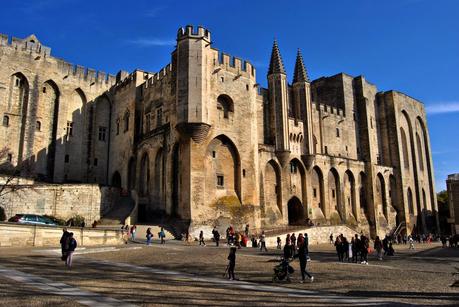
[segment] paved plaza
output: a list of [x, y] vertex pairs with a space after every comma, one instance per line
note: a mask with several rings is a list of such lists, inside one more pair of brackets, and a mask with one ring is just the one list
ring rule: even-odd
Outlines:
[[415, 246], [416, 250], [408, 250], [408, 246], [396, 246], [396, 256], [380, 261], [376, 260], [374, 255], [370, 256], [368, 265], [338, 262], [332, 245], [322, 245], [310, 246], [312, 260], [307, 266], [315, 278], [313, 283], [300, 283], [299, 264], [295, 260], [292, 265], [295, 269], [291, 283], [272, 283], [272, 273], [281, 253], [277, 249], [261, 253], [258, 249], [248, 248], [239, 249], [237, 253], [236, 276], [239, 280], [233, 282], [223, 278], [227, 262], [228, 247], [224, 246], [217, 248], [211, 243], [204, 247], [177, 241], [170, 241], [163, 245], [155, 244], [148, 246], [138, 243], [132, 243], [119, 247], [97, 247], [77, 249], [72, 270], [67, 270], [59, 257], [60, 249], [0, 249], [0, 306], [151, 306], [155, 305], [232, 306], [243, 304], [249, 306], [324, 306], [335, 305], [339, 306], [434, 305], [455, 305], [459, 300], [458, 288], [449, 287], [453, 280], [452, 274], [459, 266], [459, 249], [443, 249], [437, 244]]

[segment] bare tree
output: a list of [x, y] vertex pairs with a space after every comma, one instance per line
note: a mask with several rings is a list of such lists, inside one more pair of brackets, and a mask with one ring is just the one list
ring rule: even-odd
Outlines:
[[0, 149], [0, 202], [6, 194], [16, 191], [24, 187], [24, 185], [20, 183], [20, 178], [29, 177], [29, 179], [33, 171], [33, 164], [28, 160], [22, 161], [15, 165], [11, 162], [11, 150], [6, 146]]

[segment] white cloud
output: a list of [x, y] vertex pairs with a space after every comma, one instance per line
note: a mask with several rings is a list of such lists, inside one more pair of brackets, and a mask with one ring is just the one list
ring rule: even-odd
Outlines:
[[459, 102], [448, 102], [444, 103], [440, 103], [430, 104], [426, 106], [426, 112], [430, 115], [438, 114], [447, 113], [459, 112]]
[[141, 47], [160, 46], [173, 46], [177, 43], [176, 42], [175, 40], [162, 39], [156, 38], [139, 38], [135, 39], [126, 41], [130, 44], [135, 45]]
[[158, 6], [160, 7], [152, 8], [150, 9], [145, 11], [144, 14], [146, 17], [150, 17], [151, 18], [159, 16], [159, 13], [165, 9], [165, 7], [163, 6]]

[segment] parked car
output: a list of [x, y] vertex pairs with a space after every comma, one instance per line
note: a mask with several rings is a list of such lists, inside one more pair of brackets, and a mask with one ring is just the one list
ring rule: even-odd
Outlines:
[[24, 224], [43, 225], [58, 226], [58, 224], [54, 222], [50, 219], [49, 218], [38, 215], [30, 214], [16, 214], [16, 215], [12, 217], [7, 221], [11, 222]]

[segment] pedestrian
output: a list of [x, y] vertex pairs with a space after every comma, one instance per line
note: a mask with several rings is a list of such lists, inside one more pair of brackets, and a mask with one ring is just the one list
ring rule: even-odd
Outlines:
[[214, 229], [212, 231], [213, 237], [217, 247], [219, 246], [220, 235], [216, 227], [214, 227]]
[[306, 250], [307, 256], [307, 261], [310, 261], [309, 252], [309, 238], [307, 233], [304, 233], [304, 245]]
[[147, 241], [146, 242], [147, 246], [151, 246], [151, 242], [152, 242], [153, 235], [151, 231], [151, 228], [148, 228], [146, 231], [146, 237]]
[[68, 233], [67, 228], [63, 228], [63, 233], [60, 240], [61, 250], [61, 259], [62, 261], [66, 261], [67, 257], [68, 243], [69, 231]]
[[367, 264], [368, 266], [368, 258], [369, 240], [363, 235], [362, 234], [360, 239], [361, 243], [361, 256], [362, 260], [361, 264]]
[[206, 244], [204, 240], [204, 237], [203, 232], [201, 229], [199, 236], [199, 245], [206, 246]]
[[165, 244], [165, 236], [166, 238], [165, 232], [163, 227], [161, 227], [159, 234], [160, 242], [161, 244]]
[[252, 248], [258, 248], [258, 243], [256, 238], [255, 235], [252, 235]]
[[281, 238], [279, 237], [277, 237], [277, 249], [281, 250], [279, 249], [283, 248], [281, 246]]
[[68, 241], [68, 248], [67, 252], [66, 265], [68, 269], [71, 269], [72, 265], [73, 258], [73, 254], [77, 246], [77, 243], [73, 236], [74, 234], [71, 232], [70, 232], [67, 239]]
[[[382, 248], [384, 251], [384, 255], [387, 255], [388, 250], [388, 246], [389, 240], [388, 236], [386, 235], [384, 239], [382, 241]], [[379, 240], [379, 237], [378, 238]]]
[[263, 251], [263, 249], [267, 252], [266, 244], [265, 239], [265, 233], [263, 230], [260, 236], [260, 251]]
[[249, 234], [249, 224], [247, 224], [245, 228], [245, 234], [248, 238]]
[[130, 232], [131, 240], [134, 241], [136, 236], [136, 225], [133, 225], [130, 230]]
[[239, 250], [241, 247], [241, 243], [240, 245], [241, 239], [241, 234], [239, 232], [236, 234], [235, 243], [237, 244], [235, 244]]
[[[305, 279], [305, 275], [307, 275], [311, 283], [312, 281], [313, 283], [314, 278], [306, 269], [308, 256], [308, 252], [306, 246], [305, 247], [305, 242], [301, 234], [300, 235], [298, 239], [298, 257], [300, 264], [300, 269], [302, 278], [301, 283], [304, 283]], [[300, 241], [300, 237], [301, 235], [301, 239]]]
[[415, 249], [414, 245], [414, 241], [412, 237], [413, 236], [408, 236], [408, 240], [410, 247], [409, 245], [409, 249], [413, 249], [413, 250]]
[[342, 247], [341, 237], [339, 236], [337, 236], [335, 242], [336, 243], [334, 243], [338, 258], [338, 261], [341, 262], [343, 261]]
[[329, 238], [330, 242], [330, 244], [334, 244], [333, 235], [334, 234], [330, 234]]
[[289, 261], [293, 256], [292, 251], [292, 247], [290, 239], [289, 242], [288, 240], [284, 246], [283, 253], [284, 260]]
[[360, 254], [361, 247], [360, 246], [360, 240], [357, 234], [355, 234], [353, 247], [353, 262], [356, 263], [358, 262], [358, 257]]
[[390, 256], [394, 256], [394, 252], [395, 252], [391, 241], [389, 244], [388, 250], [388, 254], [386, 255]]
[[350, 262], [354, 260], [354, 254], [353, 256], [354, 248], [354, 243], [355, 241], [353, 236], [351, 239], [351, 242], [348, 243], [348, 262]]
[[[378, 259], [381, 260], [382, 260], [382, 254], [383, 244], [380, 239], [379, 236], [376, 236], [374, 243], [374, 249], [376, 250]], [[387, 255], [387, 252], [386, 249], [384, 254]], [[385, 240], [387, 238], [386, 236]], [[388, 248], [387, 249], [388, 251]]]
[[228, 272], [229, 280], [235, 280], [235, 276], [234, 272], [236, 261], [236, 248], [235, 246], [231, 246], [230, 248], [230, 252], [227, 258], [229, 261], [228, 268]]
[[295, 233], [293, 233], [291, 237], [292, 249], [292, 254], [295, 255], [296, 253], [296, 247], [297, 241], [296, 243], [297, 239]]

